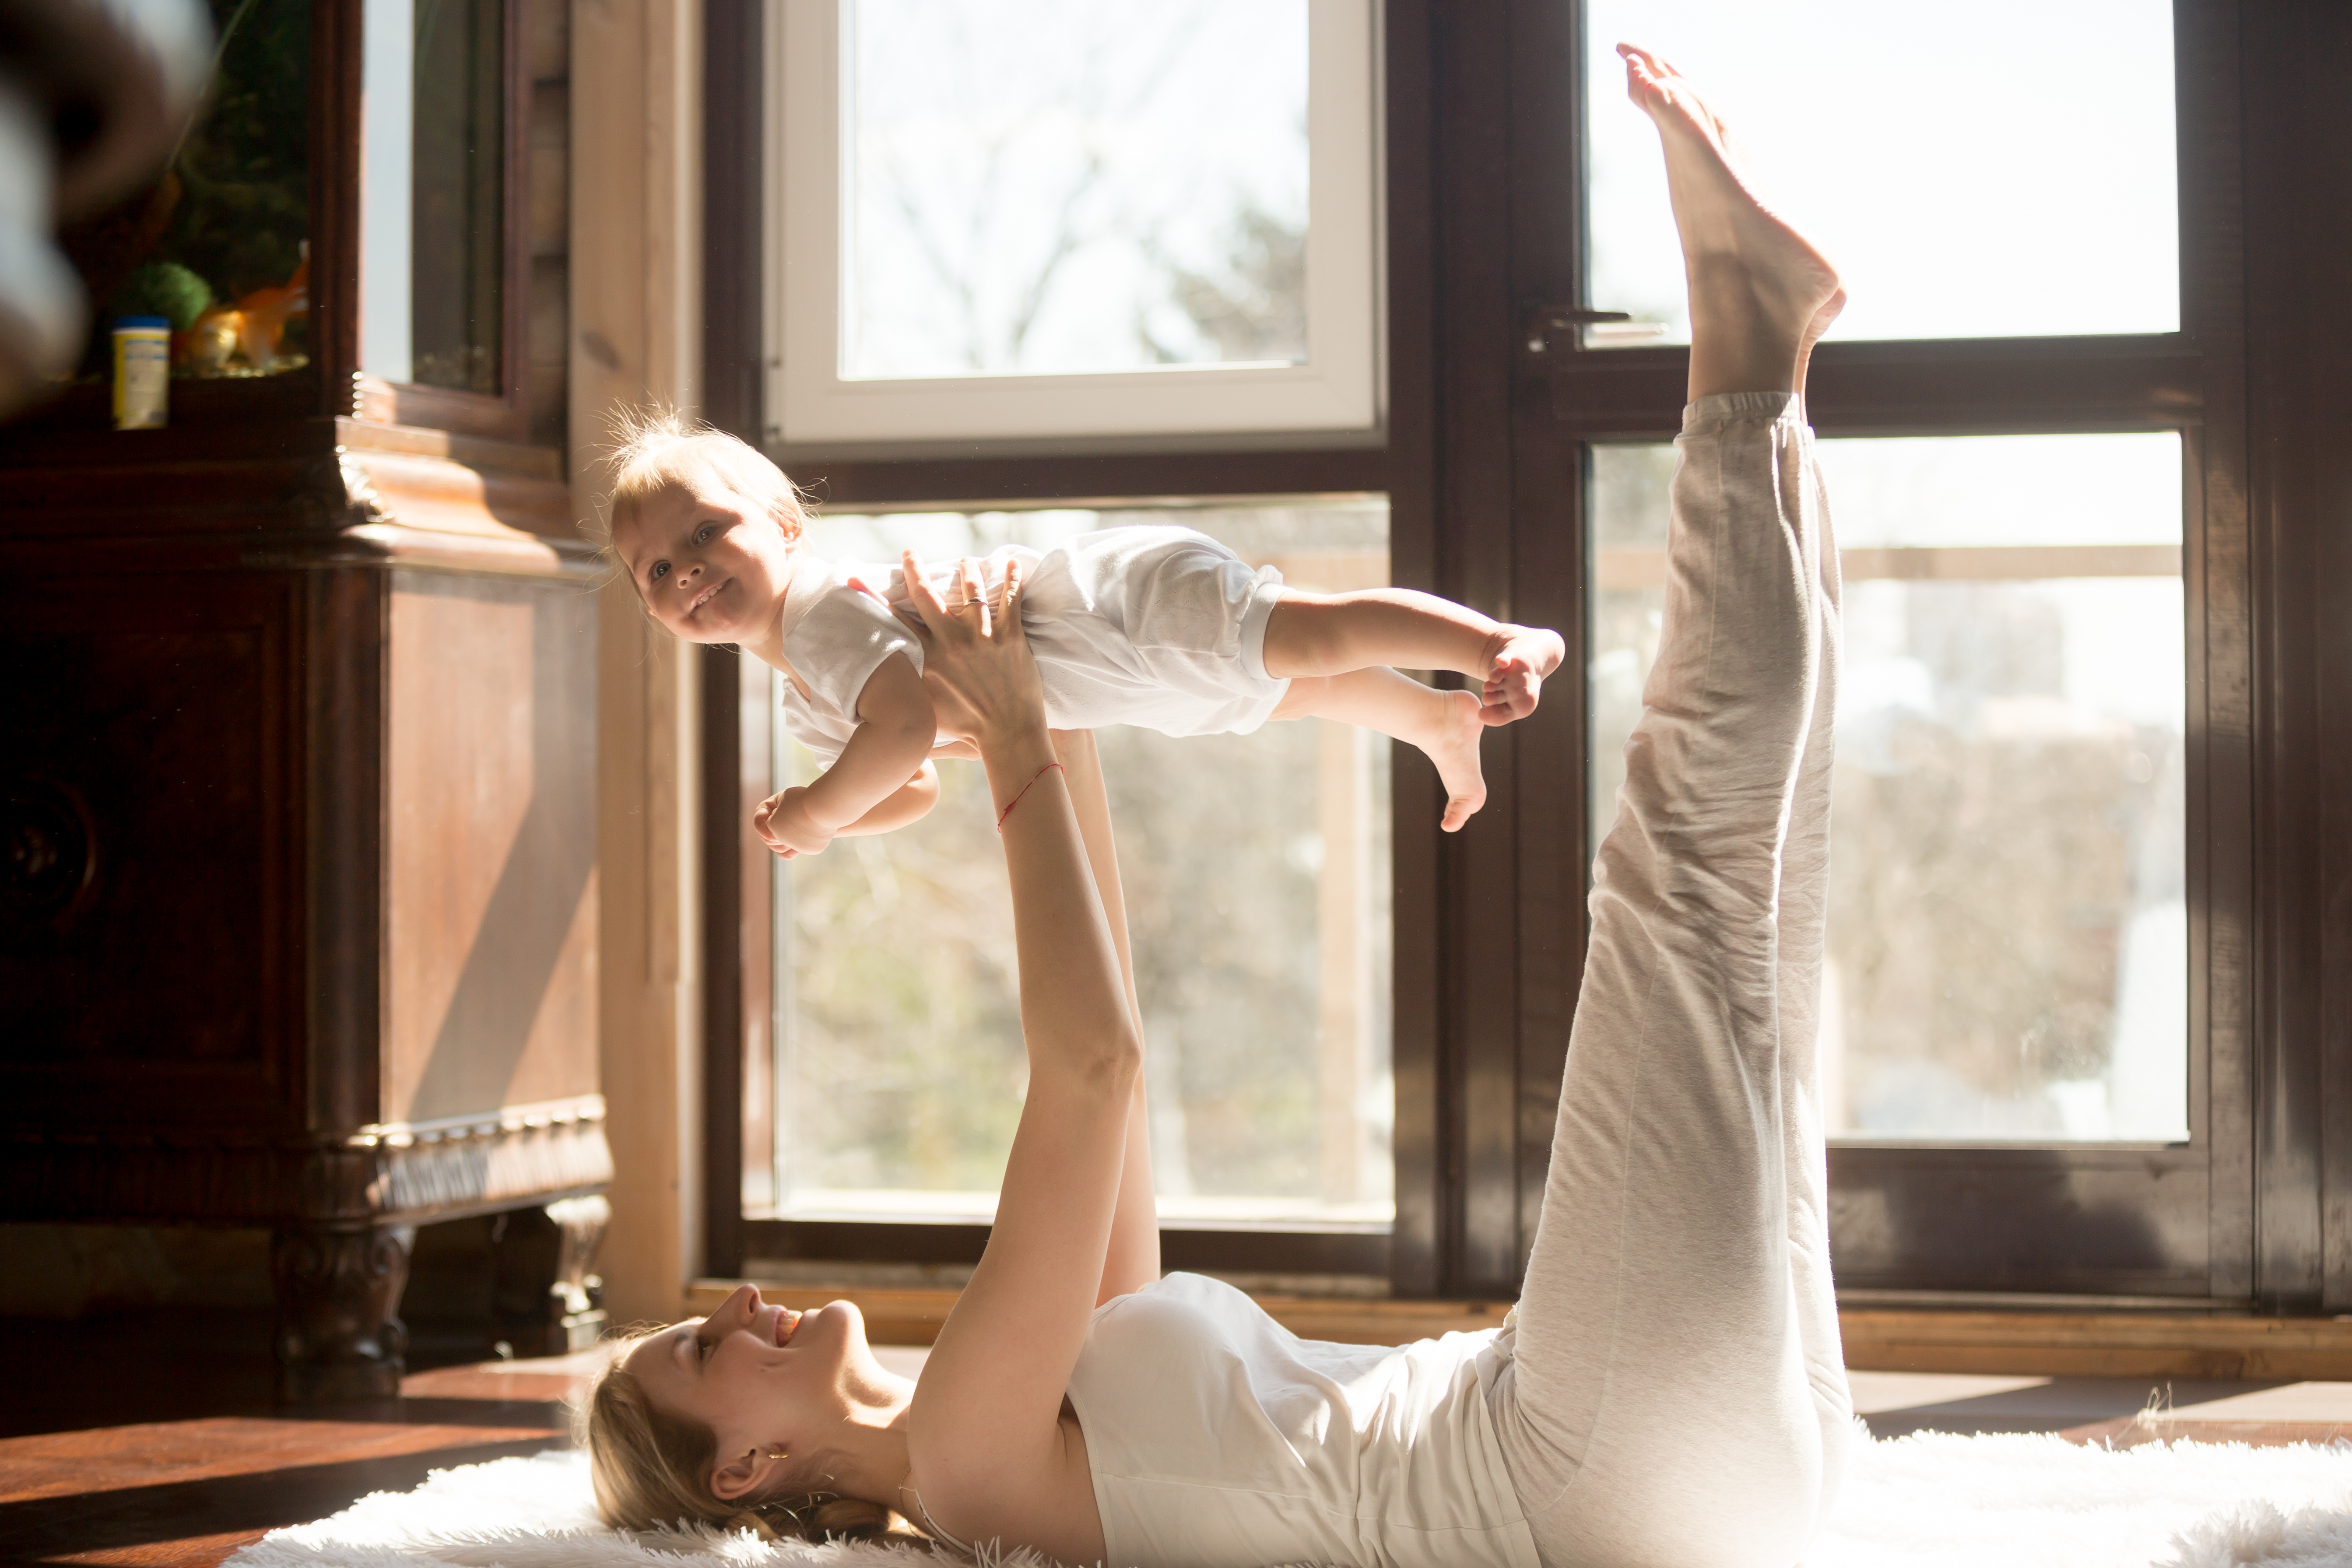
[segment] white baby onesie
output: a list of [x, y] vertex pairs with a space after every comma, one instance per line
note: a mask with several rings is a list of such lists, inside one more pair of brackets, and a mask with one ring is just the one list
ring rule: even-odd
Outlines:
[[[1266, 621], [1283, 591], [1280, 572], [1270, 566], [1254, 571], [1225, 546], [1189, 528], [1128, 526], [1094, 531], [1045, 552], [1008, 544], [984, 557], [986, 581], [999, 584], [1008, 558], [1023, 565], [1023, 621], [1040, 668], [1049, 724], [1066, 730], [1132, 723], [1177, 736], [1252, 731], [1264, 723], [1289, 685], [1265, 674], [1263, 652]], [[856, 729], [857, 699], [883, 658], [903, 652], [921, 669], [921, 646], [910, 628], [921, 625], [894, 564], [828, 563], [803, 555], [797, 564], [782, 612], [783, 656], [800, 682], [784, 681], [782, 705], [788, 731], [831, 766]], [[945, 597], [956, 566], [950, 562], [929, 566], [928, 581]], [[852, 577], [889, 597], [890, 608], [849, 584]]]

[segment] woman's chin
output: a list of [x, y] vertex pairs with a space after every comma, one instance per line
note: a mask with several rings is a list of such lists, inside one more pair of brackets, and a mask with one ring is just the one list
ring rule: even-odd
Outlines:
[[866, 1328], [861, 1310], [855, 1302], [845, 1300], [836, 1300], [826, 1304], [818, 1310], [828, 1321], [828, 1327], [838, 1325], [836, 1331], [848, 1342], [861, 1348], [867, 1344]]

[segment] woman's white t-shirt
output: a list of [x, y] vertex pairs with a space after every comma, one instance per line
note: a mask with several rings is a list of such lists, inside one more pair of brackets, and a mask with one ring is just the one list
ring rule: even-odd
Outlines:
[[1538, 1568], [1538, 1560], [1488, 1413], [1487, 1391], [1507, 1361], [1493, 1332], [1454, 1333], [1401, 1347], [1346, 1345], [1297, 1339], [1234, 1288], [1201, 1276], [1177, 1273], [1097, 1309], [1067, 1391], [1085, 1437], [1110, 1568], [1255, 1568], [1284, 1563]]

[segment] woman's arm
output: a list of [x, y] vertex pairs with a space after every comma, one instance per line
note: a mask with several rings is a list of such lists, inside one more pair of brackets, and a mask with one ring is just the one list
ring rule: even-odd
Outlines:
[[[1111, 1235], [1096, 1300], [1099, 1304], [1158, 1280], [1161, 1271], [1146, 1080], [1139, 1074], [1128, 1119], [1125, 1153]], [[1092, 731], [1054, 731], [1058, 753], [1065, 763], [1076, 813], [1118, 956], [1130, 1015], [1139, 1041], [1143, 1038], [1131, 950], [1105, 779]]]
[[[932, 636], [926, 674], [934, 686], [941, 730], [977, 740], [1000, 816], [1013, 903], [1029, 1086], [1013, 1140], [992, 1235], [981, 1262], [941, 1331], [914, 1398], [908, 1434], [916, 1482], [933, 1514], [956, 1533], [1024, 1540], [1063, 1556], [1099, 1553], [1099, 1523], [1071, 1518], [1074, 1442], [1059, 1414], [1104, 1275], [1142, 1056], [1109, 924], [1045, 717], [1036, 670], [1020, 630], [1017, 573], [1009, 573], [995, 615], [978, 605], [951, 614], [909, 566], [909, 588]], [[977, 595], [976, 574], [967, 562], [959, 603]]]

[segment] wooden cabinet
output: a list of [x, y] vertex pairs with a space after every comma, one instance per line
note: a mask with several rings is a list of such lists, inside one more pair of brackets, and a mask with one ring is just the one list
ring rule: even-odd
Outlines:
[[507, 94], [496, 199], [475, 203], [502, 221], [480, 390], [394, 384], [362, 372], [359, 92], [363, 13], [357, 0], [319, 0], [306, 18], [310, 312], [307, 362], [274, 374], [174, 381], [167, 428], [114, 431], [103, 384], [75, 385], [0, 435], [0, 1218], [270, 1226], [283, 1395], [302, 1401], [383, 1395], [396, 1387], [404, 1338], [395, 1313], [415, 1224], [500, 1210], [502, 1331], [523, 1354], [585, 1343], [601, 1326], [588, 1271], [611, 1173], [597, 1068], [594, 593], [600, 569], [578, 531], [558, 449], [530, 445], [524, 301], [526, 211], [526, 14], [487, 0], [464, 5]]

